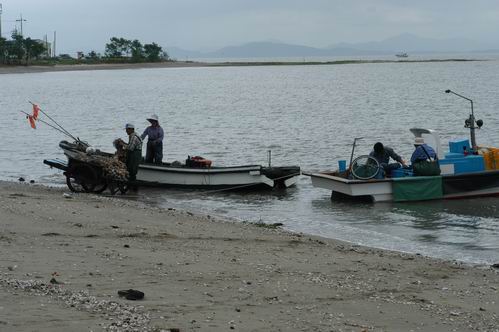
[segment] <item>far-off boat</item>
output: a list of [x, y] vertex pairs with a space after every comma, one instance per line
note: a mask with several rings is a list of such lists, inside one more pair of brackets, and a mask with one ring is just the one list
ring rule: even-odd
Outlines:
[[[136, 184], [145, 186], [214, 189], [241, 190], [286, 188], [295, 184], [301, 174], [299, 166], [278, 167], [255, 165], [249, 165], [222, 167], [213, 167], [199, 158], [188, 158], [185, 164], [170, 163], [154, 164], [143, 163], [139, 165]], [[59, 145], [67, 157], [68, 161], [57, 159], [44, 160], [44, 164], [63, 170], [66, 177], [66, 181], [69, 188], [74, 191], [101, 192], [110, 187], [111, 192], [114, 193], [119, 190], [125, 192], [127, 188], [126, 176], [115, 170], [107, 170], [109, 163], [117, 159], [113, 154], [92, 150], [87, 143], [79, 141], [72, 143], [63, 140]]]
[[379, 178], [380, 166], [374, 158], [367, 156], [361, 156], [352, 161], [356, 142], [354, 141], [349, 167], [344, 169], [306, 174], [311, 177], [313, 186], [332, 191], [332, 198], [367, 198], [376, 202], [385, 201], [417, 201], [435, 199], [449, 199], [469, 197], [499, 195], [499, 149], [491, 147], [480, 147], [476, 145], [475, 130], [480, 128], [483, 124], [482, 120], [475, 120], [472, 100], [447, 89], [445, 93], [452, 93], [471, 102], [471, 114], [465, 122], [465, 127], [470, 129], [471, 145], [469, 139], [456, 139], [449, 142], [450, 151], [443, 156], [438, 133], [432, 130], [416, 128], [410, 130], [417, 137], [430, 136], [434, 142], [433, 147], [437, 155], [442, 175], [434, 176], [414, 176], [411, 169], [402, 168], [392, 171], [391, 178]]

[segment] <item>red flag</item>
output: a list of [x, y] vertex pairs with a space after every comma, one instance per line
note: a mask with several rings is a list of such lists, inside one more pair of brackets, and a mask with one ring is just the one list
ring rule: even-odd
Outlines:
[[33, 113], [32, 118], [33, 116], [34, 120], [37, 120], [39, 113], [40, 109], [38, 105], [34, 104], [33, 105]]
[[30, 115], [27, 116], [31, 127], [34, 129], [36, 129], [36, 125], [34, 116]]

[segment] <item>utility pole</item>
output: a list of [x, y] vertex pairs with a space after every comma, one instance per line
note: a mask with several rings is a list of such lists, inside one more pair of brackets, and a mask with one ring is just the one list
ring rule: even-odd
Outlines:
[[17, 19], [16, 22], [20, 22], [21, 34], [22, 37], [23, 35], [23, 21], [26, 22], [27, 20], [22, 18], [22, 14], [20, 14], [20, 19]]
[[47, 34], [44, 35], [45, 49], [46, 49], [45, 53], [48, 58], [50, 57], [50, 53], [48, 45], [48, 38]]
[[53, 56], [55, 59], [56, 55], [56, 31], [54, 31], [53, 40]]
[[2, 5], [0, 2], [0, 39], [2, 36], [2, 25], [1, 21], [2, 9]]

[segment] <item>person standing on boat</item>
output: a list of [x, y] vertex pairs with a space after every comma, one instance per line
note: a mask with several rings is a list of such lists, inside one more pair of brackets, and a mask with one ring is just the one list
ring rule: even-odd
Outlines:
[[159, 123], [158, 115], [154, 114], [147, 119], [151, 124], [150, 126], [146, 128], [140, 137], [143, 141], [147, 135], [148, 139], [146, 152], [145, 163], [152, 163], [161, 164], [163, 155], [163, 144], [164, 132]]
[[136, 179], [136, 173], [137, 175], [139, 165], [142, 159], [142, 140], [139, 135], [135, 132], [135, 128], [133, 124], [129, 123], [125, 127], [126, 132], [129, 137], [129, 142], [123, 145], [123, 148], [126, 152], [126, 165], [129, 175], [129, 181], [133, 183]]
[[[374, 146], [372, 152], [368, 155], [377, 160], [379, 164], [383, 169], [386, 174], [390, 175], [391, 171], [400, 168], [402, 164], [402, 166], [406, 167], [405, 161], [391, 148], [387, 146], [384, 146], [381, 142], [377, 142]], [[390, 158], [396, 161], [396, 163], [390, 163]]]

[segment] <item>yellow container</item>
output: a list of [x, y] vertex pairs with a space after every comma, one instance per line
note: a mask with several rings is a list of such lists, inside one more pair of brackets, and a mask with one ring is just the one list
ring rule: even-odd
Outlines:
[[484, 147], [480, 147], [478, 151], [480, 155], [482, 155], [484, 159], [484, 165], [486, 170], [494, 170], [496, 169], [496, 165], [499, 165], [499, 163], [496, 163], [495, 159], [494, 150], [495, 148]]
[[493, 153], [493, 157], [495, 165], [494, 164], [494, 169], [499, 169], [499, 149], [497, 148], [493, 148], [492, 153]]

